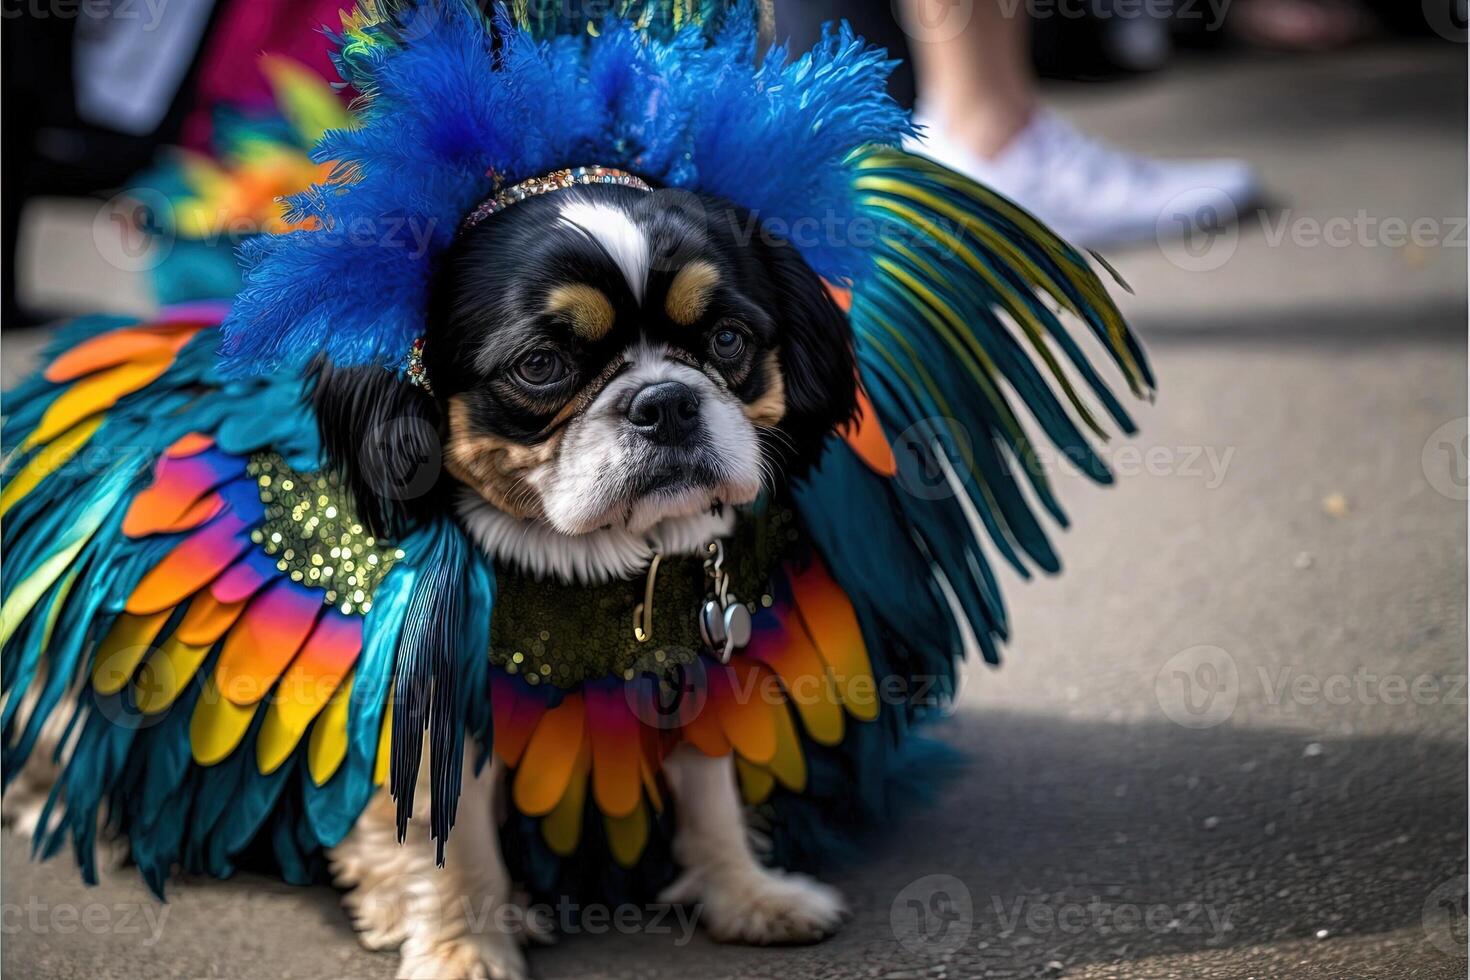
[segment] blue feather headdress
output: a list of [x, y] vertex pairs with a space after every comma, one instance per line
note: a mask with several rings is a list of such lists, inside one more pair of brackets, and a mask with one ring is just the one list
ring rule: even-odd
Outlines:
[[[780, 46], [758, 58], [757, 9], [753, 3], [709, 4], [705, 13], [691, 0], [619, 4], [619, 12], [570, 34], [535, 9], [561, 5], [519, 3], [487, 17], [462, 0], [423, 0], [389, 10], [370, 3], [345, 19], [336, 59], [340, 73], [363, 94], [356, 128], [328, 132], [314, 149], [315, 160], [337, 164], [330, 180], [288, 200], [290, 221], [315, 220], [316, 230], [260, 237], [242, 247], [246, 283], [224, 328], [226, 361], [235, 374], [299, 367], [320, 352], [336, 363], [397, 365], [422, 327], [432, 269], [467, 212], [492, 192], [497, 180], [511, 183], [559, 168], [594, 163], [631, 171], [657, 185], [712, 194], [740, 204], [777, 231], [815, 220], [843, 227], [857, 215], [858, 195], [847, 160], [855, 147], [897, 144], [909, 130], [907, 116], [885, 92], [892, 61], [842, 27], [830, 30], [814, 49], [790, 62]], [[811, 267], [832, 282], [861, 278], [871, 259], [843, 236], [813, 236], [799, 247]]]
[[[857, 353], [866, 427], [847, 433], [868, 467], [844, 470], [852, 459], [834, 446], [821, 470], [847, 477], [811, 482], [798, 501], [824, 548], [850, 570], [867, 567], [843, 528], [874, 526], [882, 514], [900, 509], [914, 539], [872, 550], [886, 565], [840, 583], [852, 593], [892, 579], [893, 555], [919, 547], [910, 578], [919, 583], [940, 574], [990, 660], [1007, 626], [999, 589], [970, 532], [980, 524], [998, 553], [1021, 574], [1060, 567], [1034, 506], [1066, 525], [1045, 465], [1016, 400], [1066, 460], [1100, 483], [1112, 478], [1089, 438], [1107, 438], [1103, 415], [1128, 434], [1134, 423], [1066, 327], [1068, 319], [1083, 323], [1138, 396], [1151, 396], [1154, 381], [1146, 357], [1086, 259], [1015, 204], [951, 170], [895, 147], [912, 128], [885, 90], [893, 62], [840, 25], [794, 61], [778, 46], [758, 56], [760, 11], [751, 0], [612, 0], [615, 12], [597, 23], [572, 23], [560, 0], [518, 0], [487, 18], [465, 0], [406, 0], [389, 9], [371, 1], [345, 19], [337, 59], [341, 74], [363, 94], [359, 126], [326, 134], [314, 152], [337, 166], [330, 181], [290, 200], [292, 220], [316, 219], [317, 228], [247, 242], [245, 285], [224, 325], [225, 371], [244, 373], [296, 368], [322, 353], [336, 363], [400, 367], [423, 322], [434, 260], [451, 242], [461, 222], [497, 185], [593, 162], [630, 171], [654, 184], [717, 195], [749, 209], [769, 233], [785, 235], [843, 298]], [[880, 476], [906, 475], [910, 485], [944, 476], [939, 491], [893, 493]], [[858, 490], [878, 478], [871, 500]]]

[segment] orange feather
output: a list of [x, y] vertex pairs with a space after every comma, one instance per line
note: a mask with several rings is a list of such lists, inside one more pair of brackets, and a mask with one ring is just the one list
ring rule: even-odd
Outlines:
[[719, 722], [711, 694], [705, 701], [700, 710], [691, 714], [678, 731], [683, 739], [693, 745], [707, 756], [718, 757], [730, 754], [732, 747]]
[[195, 504], [210, 491], [243, 469], [242, 465], [213, 458], [195, 456], [179, 459], [165, 455], [158, 460], [154, 482], [135, 496], [124, 519], [122, 530], [127, 537], [137, 538], [158, 532], [187, 517]]
[[130, 595], [126, 607], [131, 613], [149, 613], [172, 607], [207, 584], [232, 564], [249, 546], [249, 540], [242, 535], [246, 525], [244, 521], [230, 513], [225, 513], [191, 535], [175, 547], [156, 565], [146, 573]]
[[226, 637], [214, 674], [214, 685], [229, 699], [240, 705], [252, 704], [262, 699], [306, 641], [324, 607], [318, 593], [284, 579], [251, 600], [238, 622]]
[[245, 601], [233, 603], [221, 603], [207, 590], [196, 594], [191, 600], [183, 618], [174, 633], [183, 642], [194, 645], [209, 646], [218, 640], [237, 620], [245, 607]]
[[197, 323], [172, 324], [119, 329], [94, 337], [70, 349], [50, 363], [44, 371], [44, 378], [54, 383], [64, 382], [126, 363], [152, 360], [160, 358], [168, 360], [189, 341], [202, 325]]
[[857, 393], [857, 410], [854, 420], [842, 430], [843, 438], [864, 463], [877, 473], [886, 477], [893, 477], [897, 471], [897, 462], [892, 448], [883, 430], [878, 416], [865, 391], [859, 386]]
[[641, 740], [640, 724], [628, 706], [622, 684], [609, 688], [586, 688], [587, 714], [593, 761], [592, 769], [594, 797], [600, 809], [609, 816], [620, 817], [630, 814], [641, 798], [640, 772]]
[[165, 449], [165, 455], [171, 458], [182, 458], [198, 454], [214, 445], [213, 437], [200, 433], [187, 433]]
[[773, 625], [756, 631], [744, 655], [765, 663], [776, 672], [785, 687], [788, 701], [795, 704], [807, 733], [820, 744], [835, 745], [841, 741], [844, 730], [844, 719], [839, 696], [830, 673], [795, 610], [777, 607], [769, 611]]
[[725, 735], [736, 751], [750, 761], [762, 765], [770, 762], [776, 751], [776, 728], [772, 712], [771, 698], [779, 695], [770, 670], [739, 657], [724, 667], [715, 666], [710, 669], [710, 703]]
[[317, 622], [315, 628], [285, 672], [272, 698], [272, 707], [282, 717], [287, 729], [296, 731], [299, 736], [337, 689], [356, 660], [362, 646], [362, 617], [343, 614], [329, 608]]
[[840, 696], [849, 713], [862, 721], [877, 718], [879, 704], [870, 662], [856, 615], [847, 597], [832, 579], [818, 558], [813, 556], [808, 567], [792, 576], [791, 584], [801, 618], [823, 659], [831, 670]]
[[508, 766], [514, 768], [518, 763], [545, 710], [544, 702], [525, 693], [516, 691], [514, 680], [492, 677], [491, 688], [494, 748]]
[[46, 409], [39, 423], [22, 444], [23, 449], [47, 443], [80, 421], [113, 406], [122, 397], [146, 386], [164, 374], [172, 362], [172, 357], [157, 357], [148, 360], [125, 363], [81, 380], [58, 396]]
[[585, 705], [581, 693], [573, 693], [566, 696], [560, 705], [545, 712], [531, 736], [520, 764], [517, 768], [513, 790], [513, 798], [518, 809], [528, 816], [541, 816], [549, 813], [562, 798], [569, 784], [586, 732]]
[[553, 853], [566, 857], [574, 853], [579, 842], [584, 819], [587, 779], [592, 763], [592, 751], [584, 741], [575, 764], [566, 792], [553, 810], [541, 822], [542, 835]]

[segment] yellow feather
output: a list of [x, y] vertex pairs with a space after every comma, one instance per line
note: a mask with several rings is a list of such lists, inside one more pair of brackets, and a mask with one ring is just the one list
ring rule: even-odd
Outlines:
[[785, 788], [795, 792], [802, 792], [806, 786], [807, 769], [799, 740], [788, 709], [782, 704], [775, 712], [777, 724], [777, 752], [767, 768]]
[[145, 715], [157, 715], [169, 708], [192, 679], [211, 649], [211, 644], [197, 645], [184, 643], [176, 633], [170, 635], [161, 646], [148, 657], [134, 679], [134, 701]]
[[240, 743], [247, 731], [254, 716], [258, 702], [243, 706], [237, 705], [224, 696], [211, 678], [206, 681], [191, 719], [190, 736], [193, 757], [196, 763], [203, 766], [211, 766], [227, 758]]
[[374, 785], [381, 785], [386, 782], [389, 772], [391, 752], [392, 714], [392, 699], [390, 694], [385, 707], [375, 762], [374, 779]]
[[121, 397], [145, 387], [166, 372], [173, 361], [173, 351], [166, 348], [160, 353], [125, 363], [89, 376], [73, 385], [48, 406], [40, 422], [23, 443], [22, 450], [49, 442], [84, 419], [111, 407]]
[[775, 781], [771, 773], [765, 769], [748, 762], [737, 754], [735, 757], [742, 797], [746, 805], [754, 806], [762, 803], [768, 798], [774, 787]]
[[45, 592], [69, 567], [90, 537], [82, 536], [79, 540], [46, 559], [32, 574], [18, 584], [0, 608], [0, 647], [7, 642]]
[[584, 740], [566, 792], [554, 809], [541, 822], [541, 832], [549, 848], [557, 855], [567, 858], [577, 850], [583, 823], [589, 771], [591, 767], [591, 748]]
[[605, 826], [611, 853], [619, 865], [626, 868], [634, 866], [646, 846], [649, 831], [647, 811], [644, 803], [640, 801], [638, 807], [630, 814], [624, 817], [616, 818], [604, 816]]
[[266, 55], [261, 58], [261, 69], [272, 88], [276, 104], [303, 142], [308, 145], [314, 145], [327, 130], [349, 128], [353, 119], [327, 83], [311, 70], [292, 59], [276, 55]]
[[79, 449], [89, 441], [103, 421], [105, 415], [98, 413], [78, 422], [30, 459], [11, 479], [0, 493], [0, 516], [4, 515], [16, 503], [32, 491], [41, 481], [67, 464]]
[[315, 786], [324, 785], [336, 772], [347, 752], [347, 726], [350, 702], [355, 672], [349, 672], [312, 727], [307, 750], [308, 769]]
[[133, 677], [136, 667], [153, 648], [154, 640], [174, 610], [169, 609], [146, 615], [119, 614], [99, 646], [93, 663], [92, 686], [99, 693], [106, 695], [114, 694], [123, 689]]

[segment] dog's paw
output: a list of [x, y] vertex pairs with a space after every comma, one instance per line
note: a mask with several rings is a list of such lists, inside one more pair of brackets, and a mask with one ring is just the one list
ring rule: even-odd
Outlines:
[[396, 884], [382, 883], [375, 887], [361, 886], [343, 894], [342, 903], [348, 914], [360, 944], [366, 949], [373, 951], [395, 950], [402, 945], [408, 936], [411, 919], [406, 913]]
[[[22, 778], [5, 791], [0, 809], [0, 823], [28, 844], [33, 844], [37, 838], [55, 831], [60, 813], [59, 809], [51, 813], [49, 827], [42, 827], [42, 818], [49, 795], [49, 789], [38, 787]], [[105, 872], [123, 868], [131, 855], [128, 841], [107, 826], [104, 818], [99, 815], [95, 847], [97, 867]]]
[[716, 941], [764, 945], [811, 943], [819, 941], [835, 932], [847, 914], [846, 904], [838, 891], [806, 876], [759, 869], [700, 878], [687, 874], [664, 891], [661, 901], [686, 902], [696, 897], [701, 901], [703, 925]]
[[372, 951], [384, 951], [396, 949], [402, 945], [407, 935], [407, 928], [403, 920], [391, 918], [379, 909], [366, 906], [352, 908], [349, 904], [349, 914], [359, 942], [366, 949]]
[[525, 960], [514, 938], [498, 931], [465, 935], [429, 943], [421, 947], [414, 943], [405, 943], [397, 975], [400, 980], [524, 980], [527, 976]]
[[[5, 789], [0, 807], [0, 823], [28, 842], [43, 834], [46, 829], [41, 824], [51, 789], [51, 783], [28, 768], [21, 772], [18, 778]], [[55, 826], [62, 810], [58, 807], [51, 815], [51, 827]], [[59, 770], [50, 767], [45, 774], [59, 778]]]

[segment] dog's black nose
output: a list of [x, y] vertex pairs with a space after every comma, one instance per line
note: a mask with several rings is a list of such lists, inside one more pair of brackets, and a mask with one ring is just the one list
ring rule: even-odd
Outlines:
[[670, 446], [684, 442], [699, 426], [699, 398], [690, 387], [678, 381], [665, 381], [652, 384], [637, 392], [629, 407], [627, 416], [631, 424], [656, 444]]

